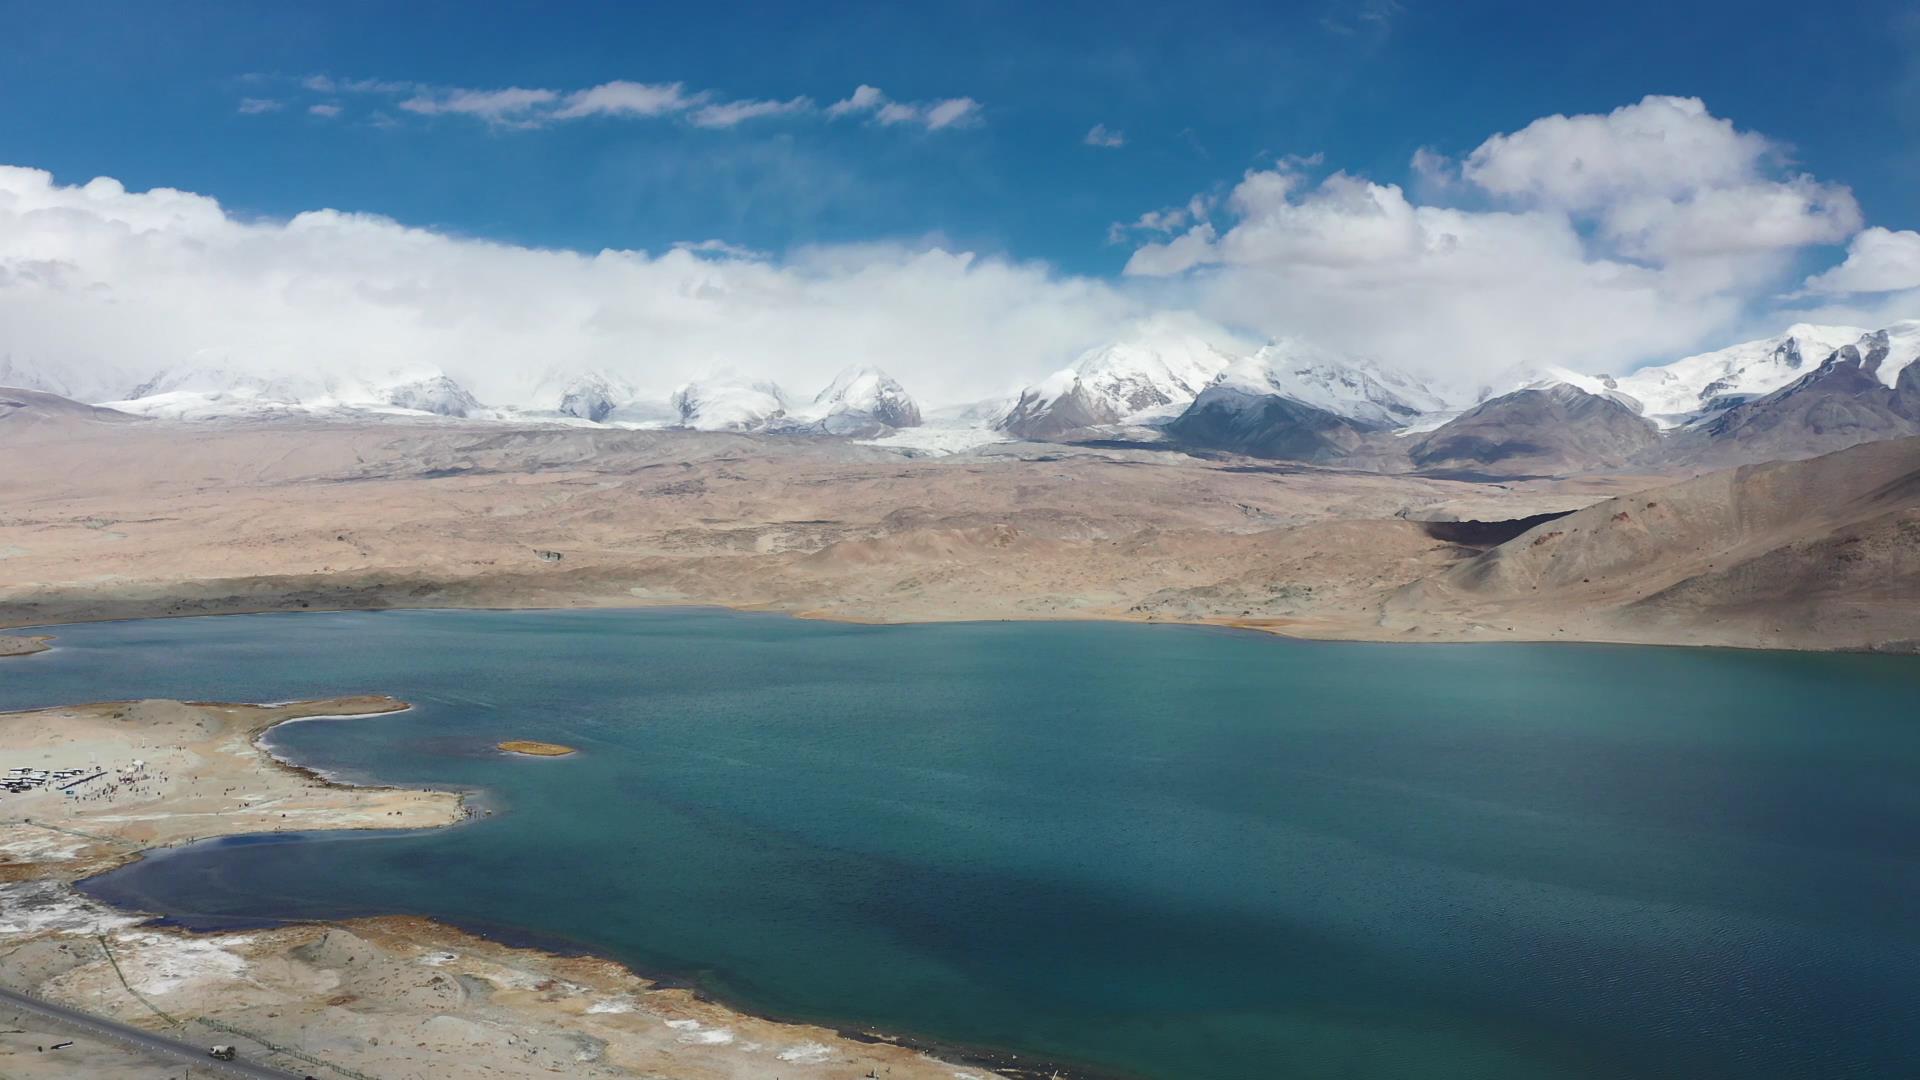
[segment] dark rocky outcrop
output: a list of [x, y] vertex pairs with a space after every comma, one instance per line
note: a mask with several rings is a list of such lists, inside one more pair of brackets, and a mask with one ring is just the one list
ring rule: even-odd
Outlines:
[[1203, 392], [1188, 409], [1166, 427], [1166, 434], [1180, 445], [1195, 448], [1228, 451], [1261, 458], [1314, 462], [1338, 460], [1361, 445], [1376, 427], [1279, 395], [1253, 395], [1228, 387], [1214, 387]]
[[1467, 470], [1496, 475], [1560, 475], [1621, 468], [1656, 451], [1661, 442], [1656, 426], [1617, 400], [1588, 393], [1564, 382], [1545, 387], [1527, 388], [1489, 400], [1417, 440], [1408, 450], [1415, 467], [1428, 471]]

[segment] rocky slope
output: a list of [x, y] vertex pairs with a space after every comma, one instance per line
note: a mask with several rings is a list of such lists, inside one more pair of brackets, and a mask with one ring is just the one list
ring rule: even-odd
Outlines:
[[83, 404], [51, 393], [0, 385], [0, 439], [45, 437], [56, 430], [137, 423], [143, 418], [111, 409]]
[[1659, 448], [1660, 438], [1656, 426], [1616, 399], [1590, 393], [1567, 383], [1524, 389], [1489, 400], [1425, 435], [1407, 448], [1412, 464], [1424, 470], [1465, 470], [1510, 475], [1563, 475], [1622, 468]]
[[1402, 589], [1385, 604], [1382, 626], [1403, 631], [1450, 622], [1518, 636], [1679, 642], [1726, 641], [1749, 645], [1812, 648], [1920, 648], [1920, 437], [1877, 442], [1808, 460], [1745, 466], [1609, 500], [1545, 523], [1436, 577]]
[[1830, 354], [1823, 363], [1780, 389], [1697, 422], [1675, 433], [1662, 456], [1669, 461], [1712, 464], [1808, 457], [1867, 442], [1920, 434], [1920, 324], [1909, 323], [1868, 334]]
[[1367, 433], [1380, 429], [1378, 425], [1357, 421], [1279, 393], [1263, 392], [1236, 383], [1207, 388], [1181, 415], [1167, 425], [1165, 433], [1181, 447], [1224, 451], [1269, 459], [1322, 463], [1340, 460], [1361, 444]]

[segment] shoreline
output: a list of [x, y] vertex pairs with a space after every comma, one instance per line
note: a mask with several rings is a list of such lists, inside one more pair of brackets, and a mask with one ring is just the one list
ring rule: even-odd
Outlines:
[[[90, 840], [68, 854], [1, 863], [0, 891], [27, 887], [36, 906], [64, 902], [97, 909], [99, 926], [221, 951], [266, 938], [305, 942], [316, 934], [376, 934], [414, 952], [439, 946], [469, 957], [526, 962], [535, 967], [597, 970], [628, 986], [621, 999], [647, 994], [694, 1006], [703, 1019], [668, 1021], [672, 1034], [685, 1035], [676, 1025], [692, 1024], [695, 1032], [766, 1026], [780, 1030], [829, 1033], [838, 1045], [818, 1040], [797, 1042], [807, 1057], [865, 1047], [880, 1055], [861, 1067], [901, 1068], [910, 1076], [914, 1060], [939, 1066], [930, 1076], [979, 1075], [955, 1070], [980, 1070], [1012, 1080], [1057, 1076], [1067, 1080], [1121, 1080], [1120, 1075], [1029, 1059], [1011, 1051], [752, 1011], [733, 1005], [689, 979], [670, 972], [650, 973], [581, 945], [575, 949], [516, 927], [464, 925], [458, 920], [402, 914], [378, 914], [347, 919], [263, 919], [264, 927], [193, 929], [165, 914], [112, 904], [86, 889], [86, 883], [155, 855], [225, 838], [339, 830], [407, 831], [454, 827], [474, 819], [473, 807], [486, 793], [368, 783], [337, 778], [278, 754], [266, 743], [271, 732], [285, 725], [314, 719], [351, 719], [398, 715], [414, 706], [383, 694], [263, 705], [205, 702], [169, 702], [184, 710], [218, 710], [229, 719], [223, 733], [241, 735], [257, 769], [295, 781], [301, 787], [351, 795], [357, 803], [372, 795], [453, 795], [452, 811], [436, 821], [381, 824], [336, 820], [291, 829], [261, 828], [247, 822], [232, 830], [143, 841], [99, 835], [27, 817], [18, 824]], [[110, 716], [152, 702], [97, 702], [0, 713], [0, 719], [55, 713]], [[0, 930], [0, 941], [12, 951], [74, 932], [45, 928]], [[521, 1006], [515, 1014], [521, 1023], [552, 1024], [566, 1020], [566, 1009], [544, 1010], [537, 1003]], [[176, 1011], [205, 1013], [168, 1002]], [[429, 1057], [433, 1067], [449, 1063]], [[811, 1075], [794, 1066], [794, 1075]]]
[[54, 639], [54, 635], [0, 635], [0, 659], [35, 655], [52, 650], [51, 643]]
[[[1512, 644], [1623, 646], [1641, 648], [1718, 649], [1759, 652], [1886, 656], [1920, 656], [1920, 638], [1852, 647], [1813, 648], [1786, 644], [1758, 644], [1711, 640], [1686, 641], [1607, 635], [1538, 635], [1518, 632], [1490, 633], [1430, 631], [1419, 637], [1341, 621], [1306, 617], [1167, 617], [1126, 612], [1044, 613], [991, 613], [893, 618], [801, 608], [692, 599], [661, 600], [613, 595], [565, 605], [541, 601], [517, 604], [488, 601], [461, 604], [457, 598], [438, 597], [426, 604], [391, 603], [330, 607], [246, 606], [211, 612], [105, 614], [22, 621], [0, 616], [0, 630], [35, 630], [94, 624], [259, 615], [352, 614], [396, 611], [493, 612], [508, 613], [618, 611], [717, 611], [862, 626], [902, 627], [981, 623], [1105, 623], [1232, 630], [1303, 642], [1437, 646]], [[50, 641], [54, 635], [34, 635]]]

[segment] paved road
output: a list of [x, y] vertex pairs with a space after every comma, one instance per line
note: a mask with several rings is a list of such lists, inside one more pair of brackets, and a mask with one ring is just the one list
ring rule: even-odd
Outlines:
[[223, 1076], [251, 1080], [301, 1080], [302, 1074], [241, 1060], [223, 1062], [209, 1057], [206, 1046], [189, 1044], [86, 1012], [0, 988], [0, 1013], [16, 1011], [32, 1014], [57, 1025], [142, 1051], [157, 1058], [189, 1064], [197, 1075]]

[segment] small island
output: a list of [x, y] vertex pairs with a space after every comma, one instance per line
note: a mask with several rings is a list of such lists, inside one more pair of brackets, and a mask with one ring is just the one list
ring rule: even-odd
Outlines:
[[529, 740], [507, 740], [496, 744], [499, 750], [510, 753], [533, 756], [554, 757], [571, 755], [576, 752], [575, 748], [559, 744]]
[[0, 657], [23, 656], [45, 651], [50, 648], [49, 643], [52, 639], [51, 635], [15, 636], [0, 635]]

